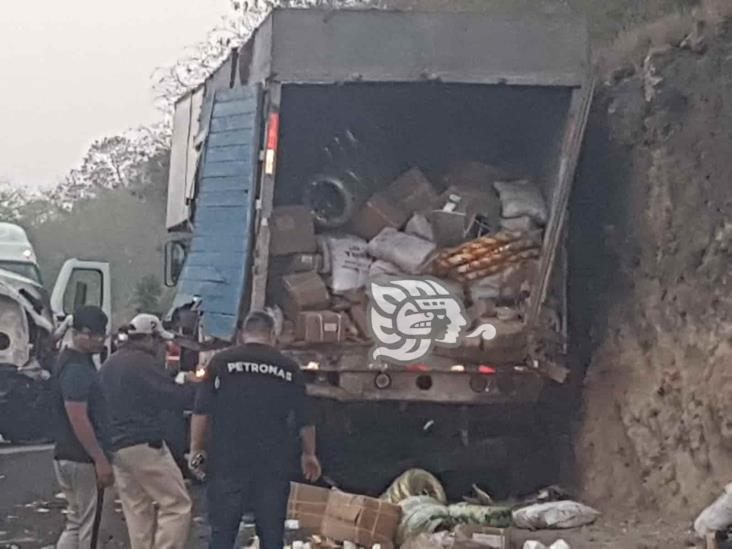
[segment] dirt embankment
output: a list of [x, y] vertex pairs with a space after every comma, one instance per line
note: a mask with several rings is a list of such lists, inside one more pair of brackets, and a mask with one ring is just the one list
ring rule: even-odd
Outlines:
[[732, 22], [692, 23], [684, 33], [687, 39], [664, 45], [649, 42], [639, 62], [617, 66], [599, 88], [572, 205], [572, 261], [571, 290], [574, 354], [588, 366], [585, 383], [583, 419], [577, 433], [575, 448], [582, 498], [606, 510], [635, 507], [692, 517], [719, 494], [724, 484], [732, 481]]

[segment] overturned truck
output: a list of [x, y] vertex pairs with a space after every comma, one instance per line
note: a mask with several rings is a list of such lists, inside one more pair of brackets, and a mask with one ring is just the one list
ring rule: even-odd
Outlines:
[[[546, 394], [567, 383], [566, 210], [593, 90], [585, 23], [569, 14], [523, 17], [502, 13], [283, 10], [274, 10], [243, 47], [235, 51], [204, 84], [180, 99], [176, 106], [166, 226], [174, 235], [166, 248], [166, 280], [178, 288], [170, 319], [202, 349], [231, 342], [237, 321], [251, 308], [269, 308], [278, 320], [281, 345], [303, 365], [310, 394], [317, 398], [326, 468], [332, 479], [352, 489], [375, 491], [406, 467], [422, 466], [442, 475], [459, 492], [469, 475], [537, 483], [515, 459], [534, 456], [548, 463], [547, 450], [536, 445], [547, 434], [536, 413]], [[373, 359], [372, 282], [428, 276], [461, 303], [462, 330], [457, 345], [437, 346], [416, 361]], [[431, 330], [440, 311], [419, 308], [399, 321], [415, 341]], [[470, 334], [476, 326], [491, 327], [490, 337]]]

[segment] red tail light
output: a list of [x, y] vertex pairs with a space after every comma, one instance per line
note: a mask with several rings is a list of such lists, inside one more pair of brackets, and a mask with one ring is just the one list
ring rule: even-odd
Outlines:
[[279, 117], [279, 113], [274, 112], [269, 115], [268, 119], [267, 138], [267, 149], [277, 150], [278, 144]]
[[406, 367], [407, 371], [413, 371], [424, 372], [428, 371], [428, 366], [424, 364], [411, 364]]
[[273, 175], [275, 168], [275, 162], [278, 144], [279, 120], [279, 113], [273, 112], [268, 116], [265, 156], [265, 175]]
[[181, 349], [179, 345], [174, 342], [166, 342], [166, 363], [179, 363], [181, 358]]
[[494, 367], [486, 365], [479, 365], [478, 370], [479, 373], [488, 375], [496, 373], [496, 369]]

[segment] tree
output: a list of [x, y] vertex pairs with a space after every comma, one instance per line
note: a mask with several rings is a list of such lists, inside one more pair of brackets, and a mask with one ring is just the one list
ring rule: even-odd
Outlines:
[[175, 101], [188, 91], [197, 87], [212, 73], [231, 52], [245, 43], [274, 7], [315, 8], [326, 8], [330, 9], [363, 6], [377, 7], [383, 4], [381, 0], [231, 0], [229, 12], [221, 20], [220, 24], [208, 33], [206, 39], [192, 46], [187, 53], [170, 66], [160, 68], [155, 71], [153, 85], [157, 106], [170, 118]]
[[13, 186], [8, 182], [4, 180], [0, 182], [0, 221], [5, 222], [19, 222], [22, 216], [22, 210], [27, 200], [26, 192], [21, 188]]
[[119, 135], [103, 138], [93, 142], [77, 168], [71, 170], [64, 180], [50, 194], [51, 200], [64, 210], [69, 211], [76, 202], [94, 197], [102, 189], [128, 188], [137, 185], [147, 176], [148, 162], [163, 155], [167, 155], [169, 150], [170, 129], [164, 121], [152, 126], [141, 126], [127, 131]]
[[137, 313], [145, 313], [160, 314], [160, 300], [162, 293], [162, 287], [158, 278], [153, 275], [145, 275], [139, 280], [134, 289], [131, 302]]

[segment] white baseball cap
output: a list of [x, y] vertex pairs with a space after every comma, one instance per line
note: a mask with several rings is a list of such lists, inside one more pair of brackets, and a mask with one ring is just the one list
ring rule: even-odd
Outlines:
[[130, 322], [127, 328], [127, 333], [130, 335], [155, 335], [165, 340], [171, 340], [175, 338], [174, 334], [163, 329], [162, 323], [159, 318], [151, 314], [137, 314]]

